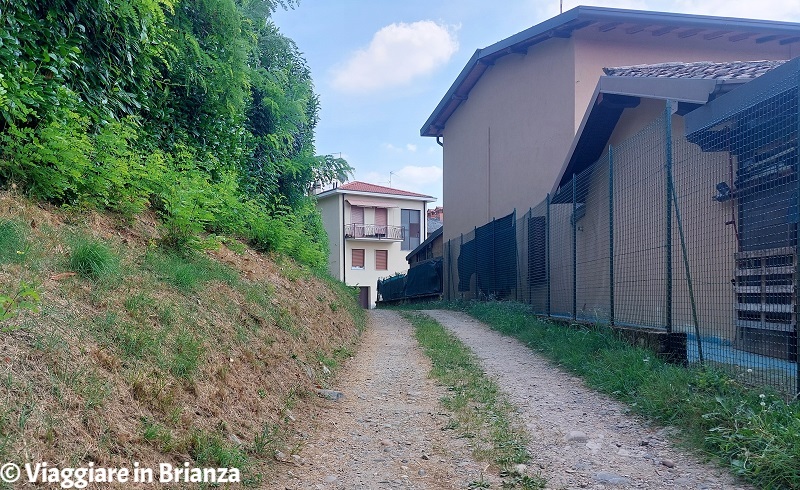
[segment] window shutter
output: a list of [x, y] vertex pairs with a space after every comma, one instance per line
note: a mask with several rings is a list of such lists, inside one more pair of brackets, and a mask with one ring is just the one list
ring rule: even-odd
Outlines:
[[388, 270], [388, 250], [376, 250], [376, 270]]
[[365, 261], [365, 249], [352, 249], [352, 268], [359, 268], [363, 269]]
[[364, 224], [364, 208], [359, 206], [351, 206], [351, 223], [356, 224]]
[[375, 233], [380, 236], [387, 236], [388, 213], [386, 208], [375, 208]]

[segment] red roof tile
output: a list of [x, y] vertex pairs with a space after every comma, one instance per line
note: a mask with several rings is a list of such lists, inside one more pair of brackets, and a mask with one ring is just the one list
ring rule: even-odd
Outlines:
[[338, 189], [360, 192], [376, 193], [396, 195], [412, 197], [429, 198], [433, 198], [431, 196], [398, 189], [357, 181], [353, 181], [339, 186]]

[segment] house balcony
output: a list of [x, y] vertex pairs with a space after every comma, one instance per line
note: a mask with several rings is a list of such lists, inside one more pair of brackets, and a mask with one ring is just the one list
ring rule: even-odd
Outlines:
[[344, 227], [344, 234], [346, 239], [351, 240], [368, 240], [391, 241], [402, 241], [404, 236], [403, 228], [400, 226], [367, 224], [346, 224]]

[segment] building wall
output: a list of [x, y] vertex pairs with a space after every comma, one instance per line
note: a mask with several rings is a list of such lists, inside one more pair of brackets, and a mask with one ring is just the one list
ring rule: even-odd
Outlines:
[[[377, 297], [377, 283], [378, 279], [389, 277], [397, 273], [405, 273], [408, 269], [408, 263], [405, 257], [411, 250], [401, 250], [402, 245], [401, 241], [366, 239], [345, 239], [346, 250], [344, 268], [344, 280], [347, 285], [354, 286], [365, 286], [370, 288], [370, 307], [374, 307]], [[420, 241], [423, 241], [426, 233], [425, 227], [426, 205], [424, 201], [404, 199], [394, 199], [381, 197], [375, 199], [382, 203], [391, 203], [397, 207], [388, 208], [387, 215], [387, 224], [391, 226], [401, 226], [401, 209], [415, 209], [419, 211], [421, 220]], [[365, 249], [364, 269], [353, 269], [352, 264], [352, 249]], [[387, 270], [376, 270], [376, 250], [388, 250]], [[374, 223], [375, 207], [365, 207], [364, 214], [364, 223], [369, 224]], [[345, 201], [343, 222], [342, 226], [351, 223], [351, 205]], [[363, 200], [368, 198], [359, 194], [358, 199]]]
[[464, 102], [450, 118], [444, 130], [443, 168], [443, 197], [448, 213], [444, 237], [446, 241], [498, 217], [508, 214], [515, 208], [526, 209], [548, 192], [560, 169], [574, 132], [573, 86], [574, 82], [572, 43], [570, 39], [552, 39], [530, 50], [527, 55], [511, 55], [503, 57], [487, 70]]
[[342, 196], [339, 194], [333, 194], [317, 201], [317, 208], [321, 214], [323, 226], [327, 234], [329, 242], [329, 257], [328, 264], [330, 274], [335, 278], [342, 280], [343, 276], [342, 251], [343, 243], [343, 235]]
[[753, 38], [732, 43], [721, 37], [714, 40], [704, 40], [701, 35], [678, 39], [674, 36], [656, 36], [644, 31], [634, 34], [627, 34], [621, 29], [603, 33], [591, 28], [576, 31], [573, 36], [575, 47], [575, 130], [577, 130], [583, 117], [603, 68], [680, 61], [684, 62], [701, 61], [734, 61], [776, 59], [790, 59], [800, 54], [800, 47], [795, 43], [782, 46], [776, 43], [756, 43]]
[[444, 233], [444, 241], [455, 239], [498, 216], [506, 215], [514, 209], [521, 211], [544, 199], [560, 171], [573, 138], [586, 110], [603, 67], [675, 61], [716, 61], [768, 59], [789, 59], [800, 54], [799, 42], [781, 46], [775, 43], [757, 43], [752, 39], [732, 43], [722, 39], [706, 40], [697, 36], [683, 38], [655, 36], [648, 32], [630, 35], [621, 30], [602, 33], [590, 28], [576, 31], [570, 39], [552, 39], [531, 47], [526, 55], [511, 54], [501, 58], [487, 70], [465, 100], [449, 119], [444, 130], [443, 169], [443, 203], [448, 209], [448, 226]]

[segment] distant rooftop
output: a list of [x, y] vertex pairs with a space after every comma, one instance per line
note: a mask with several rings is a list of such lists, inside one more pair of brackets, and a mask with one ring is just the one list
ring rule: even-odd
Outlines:
[[317, 198], [325, 198], [332, 195], [344, 193], [369, 194], [378, 194], [384, 196], [396, 196], [399, 198], [404, 198], [414, 200], [422, 200], [428, 202], [436, 201], [436, 197], [395, 188], [389, 187], [358, 181], [352, 181], [326, 190], [317, 194]]
[[359, 181], [353, 181], [339, 186], [339, 189], [352, 191], [363, 192], [399, 195], [403, 196], [429, 198], [433, 196], [416, 193], [399, 189], [372, 184]]
[[605, 75], [620, 77], [677, 78], [710, 79], [753, 79], [785, 63], [785, 60], [763, 60], [761, 61], [748, 61], [714, 62], [707, 61], [695, 62], [675, 62], [604, 68]]

